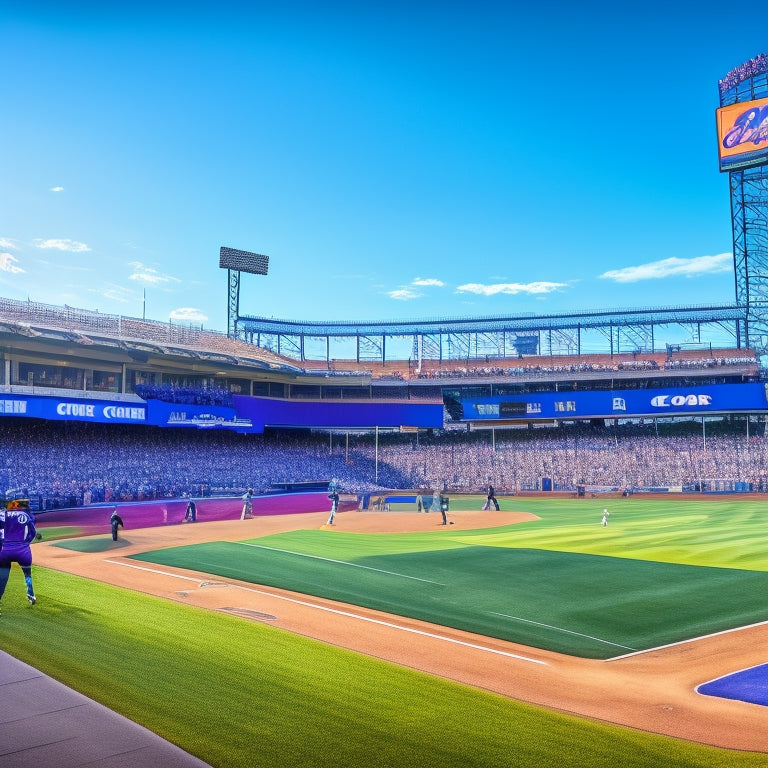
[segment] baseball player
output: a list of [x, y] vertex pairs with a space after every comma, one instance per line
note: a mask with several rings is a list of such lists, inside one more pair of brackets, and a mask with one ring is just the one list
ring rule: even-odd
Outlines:
[[253, 490], [249, 488], [246, 493], [242, 498], [243, 504], [241, 514], [241, 520], [253, 518], [253, 508], [252, 504]]
[[487, 498], [485, 503], [483, 507], [482, 506], [482, 511], [490, 510], [492, 503], [494, 506], [496, 511], [499, 511], [499, 505], [495, 495], [495, 491], [492, 485], [489, 483], [487, 490]]
[[125, 527], [122, 519], [119, 515], [116, 507], [115, 506], [110, 519], [110, 524], [113, 542], [118, 540], [118, 527]]
[[339, 499], [339, 495], [338, 491], [334, 488], [328, 497], [331, 501], [331, 510], [327, 525], [333, 525], [334, 523], [335, 516], [338, 510]]
[[8, 580], [12, 563], [17, 562], [22, 570], [26, 585], [26, 592], [30, 605], [34, 605], [36, 601], [33, 586], [31, 569], [32, 563], [30, 544], [35, 538], [39, 538], [36, 531], [34, 517], [29, 508], [29, 501], [24, 499], [10, 501], [6, 509], [0, 509], [0, 599], [2, 599]]

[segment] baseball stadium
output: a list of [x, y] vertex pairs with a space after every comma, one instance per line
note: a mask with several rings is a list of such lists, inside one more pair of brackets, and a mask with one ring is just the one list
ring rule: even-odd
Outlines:
[[[717, 116], [720, 170], [729, 177], [736, 296], [731, 304], [648, 307], [533, 316], [449, 317], [393, 322], [280, 320], [245, 312], [246, 281], [268, 282], [269, 257], [225, 246], [218, 254], [227, 306], [228, 332], [13, 299], [0, 299], [0, 486], [6, 505], [27, 499], [40, 539], [31, 545], [36, 599], [27, 601], [16, 565], [2, 599], [0, 673], [5, 690], [26, 701], [25, 716], [0, 722], [0, 765], [381, 766], [765, 766], [768, 762], [768, 559], [764, 527], [768, 498], [768, 219], [768, 56], [761, 53], [720, 80]], [[92, 740], [113, 726], [80, 718], [87, 700], [142, 728], [121, 738]], [[150, 758], [144, 750], [148, 731], [168, 744]], [[64, 705], [64, 689], [81, 698]]]

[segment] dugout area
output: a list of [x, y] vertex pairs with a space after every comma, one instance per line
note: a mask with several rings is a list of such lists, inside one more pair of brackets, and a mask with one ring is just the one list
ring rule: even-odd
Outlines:
[[415, 491], [402, 493], [395, 492], [362, 494], [360, 497], [359, 508], [363, 511], [412, 512], [430, 512], [433, 501], [432, 491], [423, 493]]

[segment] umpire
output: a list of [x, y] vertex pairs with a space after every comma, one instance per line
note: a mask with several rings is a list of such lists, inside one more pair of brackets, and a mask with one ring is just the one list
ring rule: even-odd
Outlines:
[[112, 535], [112, 540], [117, 542], [118, 538], [118, 527], [125, 527], [122, 519], [119, 515], [117, 511], [117, 507], [115, 507], [110, 518], [111, 531]]

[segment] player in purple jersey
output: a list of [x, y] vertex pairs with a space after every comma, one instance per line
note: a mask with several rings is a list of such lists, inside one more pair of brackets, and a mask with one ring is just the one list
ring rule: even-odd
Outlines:
[[22, 570], [25, 580], [27, 597], [31, 605], [37, 603], [33, 588], [31, 568], [32, 564], [32, 558], [30, 544], [37, 537], [34, 518], [29, 508], [29, 501], [25, 499], [9, 501], [7, 509], [0, 509], [0, 599], [2, 599], [8, 580], [12, 563], [17, 562]]

